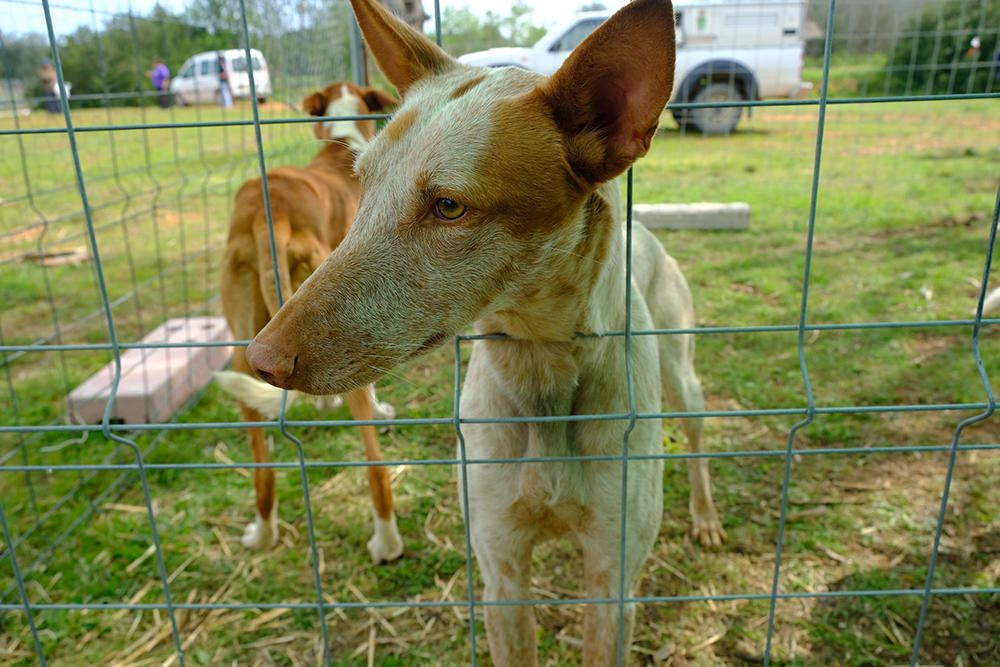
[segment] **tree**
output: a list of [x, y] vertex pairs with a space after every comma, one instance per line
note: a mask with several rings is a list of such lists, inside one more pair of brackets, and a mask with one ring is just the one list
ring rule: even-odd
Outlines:
[[27, 96], [37, 96], [35, 74], [43, 58], [51, 58], [51, 51], [46, 37], [40, 34], [32, 33], [21, 35], [12, 35], [0, 33], [0, 79], [8, 79], [21, 80], [25, 85]]
[[61, 40], [60, 53], [65, 79], [73, 84], [74, 105], [94, 106], [141, 103], [141, 96], [106, 98], [106, 94], [147, 91], [151, 89], [146, 73], [151, 67], [153, 56], [161, 57], [174, 74], [186, 58], [197, 52], [231, 47], [238, 43], [236, 36], [227, 30], [212, 31], [205, 26], [190, 23], [182, 16], [176, 15], [158, 5], [147, 15], [119, 14], [110, 19], [101, 31], [83, 26]]
[[529, 17], [532, 12], [532, 8], [522, 0], [518, 0], [512, 5], [510, 17], [505, 21], [509, 27], [510, 43], [516, 46], [526, 46], [534, 44], [545, 34], [545, 28], [529, 23]]
[[976, 93], [1000, 91], [1000, 72], [996, 71], [1000, 64], [996, 60], [1000, 46], [998, 42], [998, 28], [1000, 24], [1000, 2], [987, 2], [983, 0], [947, 0], [941, 4], [927, 7], [904, 27], [903, 38], [896, 42], [890, 53], [886, 71], [881, 74], [881, 81], [892, 94], [937, 94]]
[[[886, 52], [891, 47], [894, 35], [898, 34], [906, 21], [930, 3], [940, 4], [941, 0], [893, 0], [883, 1], [861, 0], [837, 0], [834, 29], [834, 50], [839, 53], [849, 52], [856, 53]], [[829, 0], [808, 0], [807, 16], [825, 32], [828, 20]], [[823, 51], [822, 40], [816, 40], [820, 43], [810, 49], [813, 55], [821, 55]]]
[[[243, 33], [239, 0], [195, 0], [187, 14], [176, 14], [157, 5], [146, 15], [116, 14], [101, 28], [82, 27], [60, 39], [60, 53], [66, 80], [73, 84], [74, 106], [134, 105], [144, 102], [153, 103], [153, 98], [140, 94], [152, 90], [148, 75], [154, 56], [161, 57], [175, 76], [188, 57], [200, 52], [243, 47]], [[267, 59], [276, 97], [295, 102], [306, 92], [333, 80], [346, 78], [349, 71], [349, 8], [345, 1], [303, 0], [289, 6], [282, 0], [248, 0], [247, 23], [252, 47], [260, 49]], [[30, 95], [39, 61], [50, 54], [46, 38], [36, 35], [13, 39], [5, 37], [2, 53], [5, 67], [28, 85]], [[0, 70], [0, 78], [10, 75]]]
[[457, 55], [503, 45], [505, 41], [496, 22], [489, 20], [484, 21], [467, 7], [446, 7], [443, 11], [441, 24], [442, 32], [442, 45], [450, 53]]
[[457, 55], [495, 47], [512, 46], [527, 46], [536, 42], [544, 33], [545, 29], [530, 23], [529, 19], [532, 9], [520, 0], [511, 7], [511, 13], [505, 16], [489, 10], [482, 18], [466, 7], [448, 7], [444, 9], [442, 17], [442, 44], [448, 52]]
[[430, 16], [424, 11], [421, 0], [380, 0], [387, 8], [398, 16], [406, 23], [415, 29], [422, 32], [424, 23]]

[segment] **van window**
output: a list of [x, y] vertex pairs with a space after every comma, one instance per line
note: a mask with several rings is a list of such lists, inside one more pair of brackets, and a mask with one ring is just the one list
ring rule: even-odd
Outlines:
[[200, 64], [200, 75], [205, 76], [211, 73], [215, 73], [213, 66], [213, 61], [209, 60], [203, 60]]
[[778, 13], [731, 13], [725, 15], [723, 19], [724, 26], [728, 28], [741, 28], [772, 25], [778, 24]]
[[[245, 56], [238, 56], [232, 60], [232, 70], [235, 72], [244, 72], [247, 70], [246, 65], [246, 60]], [[256, 56], [252, 56], [252, 60], [254, 72], [261, 71], [263, 67], [261, 60]]]
[[565, 34], [550, 47], [550, 52], [562, 52], [571, 51], [589, 36], [603, 21], [603, 19], [589, 19], [580, 22], [571, 27]]
[[191, 62], [186, 64], [180, 72], [179, 76], [183, 78], [189, 78], [193, 76], [195, 71], [195, 63]]

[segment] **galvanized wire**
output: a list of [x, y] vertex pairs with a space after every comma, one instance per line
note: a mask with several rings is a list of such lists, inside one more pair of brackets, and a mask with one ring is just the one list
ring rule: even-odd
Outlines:
[[625, 327], [624, 331], [625, 355], [625, 369], [628, 403], [628, 422], [624, 431], [621, 460], [621, 510], [619, 528], [619, 534], [618, 618], [616, 633], [616, 663], [618, 667], [623, 667], [625, 658], [625, 622], [626, 576], [625, 572], [628, 488], [628, 474], [630, 437], [637, 423], [637, 417], [632, 354], [632, 288], [633, 227], [632, 208], [633, 173], [630, 167], [627, 173], [626, 198], [626, 259], [624, 289], [625, 293]]
[[[157, 168], [166, 165], [173, 165], [181, 186], [175, 190], [178, 210], [184, 213], [186, 199], [191, 196], [183, 187], [189, 173], [199, 171], [187, 163], [181, 169], [177, 141], [176, 122], [171, 122], [173, 141], [172, 159], [158, 162], [152, 159], [149, 140], [145, 137], [148, 126], [140, 132], [139, 157], [145, 156], [144, 164], [138, 167], [121, 168], [118, 163], [118, 152], [116, 138], [128, 136], [112, 132], [107, 133], [108, 138], [111, 172], [105, 175], [88, 173], [88, 185], [110, 180], [116, 191], [115, 196], [101, 198], [99, 203], [67, 215], [47, 216], [34, 205], [36, 200], [52, 201], [56, 193], [68, 193], [69, 187], [80, 189], [77, 183], [41, 188], [32, 187], [29, 169], [22, 150], [21, 172], [25, 182], [25, 195], [6, 198], [0, 203], [0, 207], [8, 207], [23, 202], [33, 209], [39, 221], [12, 231], [5, 230], [2, 238], [16, 238], [17, 234], [24, 232], [37, 237], [36, 244], [40, 251], [47, 241], [46, 232], [51, 225], [79, 219], [84, 222], [84, 215], [118, 206], [117, 219], [99, 224], [93, 219], [90, 226], [80, 225], [80, 234], [60, 234], [57, 242], [68, 243], [77, 239], [89, 239], [90, 235], [120, 227], [125, 241], [123, 254], [131, 275], [131, 290], [109, 302], [113, 312], [131, 301], [137, 307], [135, 314], [139, 325], [138, 336], [146, 330], [142, 322], [145, 312], [145, 293], [158, 283], [160, 288], [160, 317], [166, 320], [168, 304], [163, 290], [166, 278], [174, 271], [183, 273], [188, 260], [205, 255], [210, 250], [207, 245], [196, 253], [183, 252], [180, 260], [173, 263], [165, 262], [159, 239], [159, 227], [156, 220], [160, 206], [158, 199], [161, 193], [170, 196], [160, 183]], [[40, 551], [33, 551], [34, 561], [27, 564], [27, 571], [43, 566], [65, 538], [92, 515], [100, 505], [126, 489], [130, 479], [134, 480], [137, 465], [125, 463], [126, 469], [114, 470], [119, 449], [114, 449], [97, 465], [80, 464], [81, 455], [89, 450], [77, 442], [74, 446], [72, 455], [76, 462], [77, 482], [58, 498], [46, 497], [47, 508], [38, 507], [33, 470], [26, 472], [25, 485], [33, 520], [27, 530], [22, 530], [8, 550], [0, 552], [0, 563], [16, 549], [44, 531], [45, 542]], [[152, 244], [146, 241], [145, 247], [156, 247], [156, 275], [138, 282], [134, 271], [133, 248], [129, 242], [133, 222], [153, 217]], [[48, 301], [54, 333], [42, 335], [35, 343], [55, 342], [61, 344], [64, 334], [81, 329], [86, 324], [99, 317], [106, 317], [105, 304], [88, 315], [70, 322], [66, 328], [60, 327], [59, 312], [54, 305], [59, 303], [50, 290]], [[8, 450], [0, 454], [0, 464], [8, 463], [19, 455], [26, 466], [40, 465], [29, 460], [29, 454], [36, 459], [40, 456], [38, 446], [45, 431], [38, 431], [33, 434], [27, 433]], [[12, 364], [23, 354], [40, 351], [39, 347], [32, 348], [21, 351], [4, 351], [2, 361], [10, 395], [16, 409], [18, 401], [18, 393], [12, 381]], [[104, 103], [107, 122], [112, 124], [111, 103], [128, 95], [75, 96], [72, 100], [101, 99]], [[212, 186], [214, 191], [232, 193], [232, 179], [238, 176], [239, 160], [228, 160], [229, 184]], [[96, 63], [100, 80], [107, 89], [102, 53], [103, 39], [95, 28], [94, 40], [99, 56]], [[128, 184], [123, 182], [124, 176], [141, 174], [153, 187], [138, 191], [130, 189]], [[85, 502], [81, 512], [65, 527], [52, 525], [55, 520], [63, 520], [68, 511], [77, 511], [80, 500]], [[132, 62], [133, 83], [138, 86], [143, 76], [134, 55]], [[21, 127], [17, 98], [12, 96], [14, 114], [13, 123], [15, 128]], [[223, 154], [228, 155], [230, 150], [228, 127], [222, 128], [224, 143]], [[114, 472], [119, 476], [105, 485], [105, 480], [98, 478], [100, 473]], [[100, 343], [100, 347], [111, 354], [126, 348], [116, 347], [109, 343]], [[142, 452], [145, 457], [167, 431], [160, 431], [151, 445]], [[67, 393], [72, 386], [64, 366], [62, 381]], [[141, 19], [133, 14], [131, 36], [134, 51], [135, 41], [135, 21]], [[145, 362], [141, 359], [135, 369], [140, 374], [145, 374]], [[106, 251], [94, 261], [106, 263], [110, 253]], [[143, 209], [139, 210], [132, 204], [142, 197]], [[9, 595], [14, 585], [0, 594], [0, 600]], [[42, 266], [42, 278], [48, 282], [49, 272]], [[193, 307], [188, 297], [185, 312], [190, 313]], [[25, 137], [17, 136], [18, 145], [23, 147]], [[78, 431], [83, 440], [91, 430]], [[141, 110], [142, 124], [146, 127], [145, 110]], [[13, 423], [23, 423], [15, 411]], [[20, 258], [2, 260], [4, 264], [11, 264]], [[200, 151], [198, 157], [203, 166], [205, 154]], [[56, 351], [59, 357], [73, 350]], [[287, 148], [281, 147], [275, 154], [287, 152]], [[207, 278], [210, 265], [204, 261]], [[245, 126], [240, 126], [241, 135], [245, 137]], [[175, 121], [174, 110], [170, 110], [171, 121]], [[143, 350], [152, 350], [159, 346], [150, 345]], [[129, 15], [121, 12], [118, 16], [129, 19]], [[187, 290], [187, 280], [183, 279], [183, 289]], [[94, 496], [90, 488], [96, 488], [99, 492]], [[105, 425], [98, 425], [94, 428], [104, 430]], [[40, 450], [43, 454], [48, 447], [44, 446]], [[134, 368], [122, 368], [123, 373]], [[74, 154], [79, 154], [81, 150], [73, 149]], [[64, 112], [67, 105], [63, 97]], [[163, 551], [157, 547], [157, 555]], [[88, 451], [96, 452], [95, 446]], [[281, 125], [290, 128], [295, 125]], [[140, 97], [148, 96], [139, 92]], [[0, 41], [0, 49], [5, 48]]]
[[[287, 391], [283, 391], [278, 420], [278, 428], [283, 437], [294, 445], [298, 458], [301, 488], [304, 500], [314, 585], [317, 598], [316, 607], [319, 619], [323, 646], [323, 659], [327, 667], [332, 665], [328, 624], [326, 616], [318, 550], [311, 505], [308, 477], [305, 465], [305, 454], [302, 442], [288, 431], [285, 419], [288, 395]], [[247, 69], [249, 77], [250, 99], [256, 143], [261, 187], [267, 226], [270, 252], [277, 299], [279, 307], [283, 304], [283, 297], [270, 195], [265, 161], [254, 69], [248, 65]], [[244, 54], [248, 64], [253, 62], [251, 51], [245, 0], [240, 0]]]
[[143, 467], [143, 453], [134, 442], [112, 432], [109, 427], [118, 385], [121, 378], [121, 357], [117, 345], [117, 334], [103, 271], [100, 261], [100, 251], [89, 209], [88, 197], [70, 111], [59, 51], [55, 36], [48, 0], [42, 0], [48, 34], [53, 54], [53, 64], [56, 72], [60, 98], [82, 207], [86, 220], [92, 256], [95, 260], [95, 271], [106, 316], [107, 329], [114, 356], [115, 377], [102, 420], [102, 429], [105, 437], [129, 448], [135, 455], [149, 524], [151, 540], [155, 549], [155, 559], [171, 626], [171, 630], [179, 665], [184, 667], [185, 662], [166, 569], [163, 551], [160, 543], [147, 475]]
[[[195, 122], [178, 122], [172, 110], [169, 122], [147, 122], [144, 106], [140, 123], [113, 123], [109, 107], [104, 124], [73, 125], [49, 8], [60, 6], [42, 2], [53, 47], [66, 126], [52, 128], [22, 128], [16, 114], [13, 129], [0, 130], [0, 136], [17, 136], [21, 152], [25, 196], [6, 199], [2, 205], [25, 200], [45, 230], [52, 220], [36, 207], [35, 198], [49, 190], [33, 189], [23, 148], [24, 137], [66, 134], [74, 162], [82, 212], [69, 215], [85, 218], [85, 235], [91, 245], [101, 307], [92, 316], [105, 316], [109, 343], [62, 343], [64, 331], [54, 306], [51, 313], [55, 332], [32, 344], [6, 344], [0, 331], [0, 351], [10, 394], [14, 399], [15, 424], [0, 424], [0, 432], [23, 436], [14, 449], [0, 455], [1, 473], [24, 473], [34, 519], [33, 527], [17, 536], [12, 535], [0, 500], [0, 524], [5, 538], [0, 563], [9, 558], [20, 602], [0, 603], [0, 612], [24, 612], [40, 664], [46, 659], [33, 615], [39, 611], [164, 610], [171, 624], [175, 657], [184, 665], [184, 651], [178, 633], [176, 610], [245, 609], [297, 609], [316, 612], [320, 617], [325, 665], [333, 664], [326, 612], [337, 609], [451, 608], [467, 610], [471, 664], [477, 664], [476, 610], [492, 606], [527, 605], [530, 606], [605, 604], [617, 606], [617, 664], [623, 664], [625, 605], [736, 600], [769, 602], [769, 614], [763, 658], [769, 664], [776, 623], [780, 620], [777, 601], [820, 600], [846, 597], [916, 597], [921, 600], [910, 665], [917, 665], [931, 600], [935, 596], [1000, 594], [1000, 588], [933, 587], [953, 476], [959, 453], [972, 451], [1000, 451], [1000, 445], [991, 443], [961, 444], [961, 435], [966, 427], [992, 415], [996, 402], [980, 353], [981, 327], [1000, 323], [981, 316], [1000, 212], [1000, 191], [993, 219], [975, 319], [813, 324], [806, 322], [825, 118], [829, 105], [1000, 99], [1000, 93], [953, 92], [955, 72], [965, 65], [955, 62], [950, 67], [949, 94], [863, 96], [858, 98], [831, 98], [828, 93], [836, 0], [829, 0], [822, 89], [818, 100], [766, 100], [727, 103], [673, 103], [671, 109], [738, 107], [818, 107], [809, 219], [798, 324], [632, 330], [630, 278], [632, 265], [632, 180], [628, 171], [627, 204], [626, 318], [624, 330], [603, 332], [597, 336], [624, 337], [629, 406], [626, 413], [468, 418], [461, 415], [461, 345], [480, 340], [501, 338], [494, 335], [458, 335], [454, 341], [454, 404], [452, 417], [381, 420], [287, 420], [283, 400], [278, 419], [252, 422], [114, 424], [109, 420], [123, 371], [121, 350], [184, 349], [246, 345], [248, 341], [161, 343], [119, 342], [114, 309], [131, 299], [141, 332], [146, 332], [141, 296], [149, 282], [138, 280], [127, 239], [134, 202], [147, 195], [153, 196], [149, 211], [155, 217], [168, 184], [159, 182], [156, 169], [160, 164], [152, 159], [148, 131], [168, 128], [174, 134], [172, 159], [177, 181], [177, 206], [183, 217], [189, 166], [181, 162], [176, 133], [189, 127], [199, 132], [198, 162], [205, 177], [201, 182], [202, 214], [205, 222], [204, 244], [208, 248], [208, 169], [201, 131], [208, 128], [238, 128], [245, 143], [247, 127], [254, 130], [254, 148], [263, 191], [278, 301], [283, 302], [267, 183], [263, 128], [285, 128], [325, 120], [371, 119], [372, 116], [261, 118], [256, 97], [253, 67], [248, 68], [251, 89], [251, 119], [203, 120], [198, 109]], [[618, 594], [607, 598], [477, 600], [469, 523], [463, 525], [467, 599], [453, 601], [330, 601], [324, 596], [309, 492], [308, 470], [380, 466], [459, 466], [464, 517], [469, 517], [468, 466], [562, 461], [621, 461], [622, 483]], [[794, 457], [852, 456], [901, 452], [948, 452], [948, 461], [924, 587], [911, 589], [782, 592], [780, 583]], [[629, 462], [703, 459], [740, 460], [755, 457], [783, 461], [782, 486], [774, 563], [770, 592], [724, 593], [719, 595], [631, 596], [624, 588]], [[146, 473], [151, 470], [297, 469], [304, 502], [316, 601], [273, 603], [173, 603]], [[100, 473], [119, 473], [117, 479], [89, 502], [89, 507], [61, 533], [68, 536], [136, 473], [141, 485], [164, 601], [155, 603], [32, 603], [16, 551], [70, 500], [72, 490], [44, 512], [36, 505], [33, 473], [79, 472], [79, 487]], [[973, 354], [987, 399], [984, 402], [938, 403], [920, 405], [816, 405], [805, 356], [805, 334], [810, 332], [972, 327]], [[795, 333], [806, 405], [761, 409], [637, 412], [630, 347], [634, 336]], [[109, 352], [116, 367], [110, 397], [100, 425], [20, 423], [11, 368], [18, 354], [57, 353], [65, 366], [65, 352]], [[520, 423], [541, 424], [614, 420], [626, 422], [621, 455], [530, 457], [476, 459], [467, 456], [462, 428], [467, 424]], [[630, 454], [629, 435], [639, 420], [738, 417], [799, 417], [783, 449], [685, 453]], [[306, 459], [302, 443], [289, 429], [303, 426], [353, 426], [362, 424], [403, 426], [452, 425], [459, 443], [455, 458], [401, 459], [375, 462]], [[822, 448], [795, 447], [796, 435], [817, 416], [978, 410], [980, 413], [959, 422], [950, 444]], [[150, 449], [142, 450], [129, 437], [148, 432], [274, 427], [296, 448], [297, 462], [246, 463], [147, 463]], [[104, 463], [33, 464], [29, 456], [44, 434], [100, 433], [133, 453], [133, 462], [116, 462], [117, 448], [104, 457]], [[111, 226], [119, 225], [126, 236], [131, 290], [125, 297], [110, 298], [101, 262], [97, 234], [105, 227], [95, 222], [92, 213], [102, 206], [123, 205]], [[91, 207], [75, 137], [81, 133], [106, 133], [113, 165], [111, 174], [87, 178], [87, 184], [112, 178], [120, 197]], [[118, 168], [116, 138], [119, 132], [141, 131], [145, 163], [135, 171], [143, 172], [154, 187], [150, 192], [131, 190], [122, 178], [132, 170]], [[162, 278], [173, 269], [181, 274], [185, 314], [192, 310], [186, 273], [193, 254], [182, 251], [179, 263], [168, 264], [160, 247], [158, 225], [153, 225], [159, 283], [159, 314], [165, 319], [169, 308]], [[250, 61], [250, 33], [245, 2], [241, 0], [243, 54]], [[143, 91], [111, 94], [104, 79], [104, 92], [93, 99], [112, 100], [150, 97]], [[911, 58], [906, 87], [910, 93], [916, 71], [936, 71], [937, 65], [921, 65]], [[441, 44], [439, 1], [434, 2], [435, 40]], [[219, 189], [230, 190], [238, 168], [231, 160], [228, 182]], [[937, 30], [934, 51], [948, 31]], [[35, 563], [44, 563], [51, 551], [36, 555]], [[180, 230], [182, 250], [187, 242], [183, 223]], [[209, 291], [209, 263], [204, 276], [205, 291]], [[136, 87], [143, 78], [136, 62]], [[11, 465], [14, 456], [21, 456], [23, 464]], [[228, 133], [223, 154], [230, 154]], [[68, 387], [68, 374], [63, 370], [62, 381]], [[84, 94], [74, 100], [92, 99]]]
[[998, 187], [996, 201], [990, 231], [976, 311], [976, 323], [973, 328], [972, 339], [972, 351], [978, 374], [987, 398], [987, 408], [981, 413], [962, 420], [955, 430], [949, 454], [940, 506], [934, 532], [931, 552], [911, 656], [911, 666], [917, 667], [932, 591], [933, 582], [939, 554], [942, 535], [947, 515], [948, 504], [962, 433], [967, 427], [989, 418], [995, 413], [996, 399], [982, 359], [980, 346], [981, 320], [996, 241], [998, 224], [1000, 220], [1000, 187]]
[[[881, 598], [920, 597], [926, 593], [923, 588], [903, 589], [859, 589], [824, 591], [779, 592], [776, 596], [779, 600], [824, 600], [862, 597]], [[468, 608], [468, 600], [453, 600], [409, 600], [338, 602], [324, 601], [322, 607], [327, 610], [374, 609], [445, 609]], [[770, 601], [772, 593], [697, 594], [664, 596], [624, 596], [625, 604], [663, 604], [697, 602]], [[511, 606], [554, 607], [588, 605], [619, 605], [623, 599], [616, 597], [533, 598], [501, 600], [476, 600], [475, 607], [507, 607]], [[177, 602], [171, 607], [176, 610], [256, 610], [289, 609], [316, 610], [316, 602], [258, 602], [243, 603], [213, 602], [198, 603]], [[92, 603], [32, 603], [28, 606], [35, 611], [47, 611], [154, 610], [169, 611], [164, 603], [96, 602]], [[931, 589], [932, 596], [1000, 595], [1000, 587], [945, 587]], [[24, 611], [24, 604], [2, 603], [0, 611]]]
[[797, 433], [812, 423], [817, 412], [805, 353], [806, 335], [805, 324], [807, 315], [817, 208], [828, 92], [830, 64], [833, 42], [832, 38], [835, 19], [836, 0], [829, 0], [826, 35], [824, 46], [823, 67], [810, 198], [810, 203], [803, 272], [797, 341], [797, 356], [807, 403], [806, 415], [790, 429], [787, 440], [783, 466], [779, 515], [776, 540], [775, 555], [763, 661], [765, 667], [770, 664], [776, 616], [777, 597], [780, 587], [781, 567], [787, 518], [794, 444]]
[[10, 532], [3, 506], [0, 502], [0, 525], [4, 537], [5, 547], [5, 555], [10, 554], [10, 561], [12, 573], [15, 580], [18, 592], [22, 602], [21, 608], [25, 613], [36, 652], [36, 656], [39, 658], [40, 664], [44, 667], [47, 663], [35, 621], [34, 612], [29, 599], [25, 583], [25, 579], [19, 566], [15, 551], [15, 544]]
[[[165, 123], [131, 123], [96, 125], [84, 125], [74, 130], [79, 133], [92, 132], [131, 131], [147, 129], [177, 129], [205, 127], [254, 126], [280, 125], [294, 123], [313, 123], [319, 120], [365, 120], [390, 118], [388, 114], [371, 114], [362, 116], [347, 115], [332, 117], [267, 118], [255, 121], [238, 119], [222, 121], [212, 121]], [[826, 105], [861, 105], [916, 102], [947, 102], [988, 99], [1000, 99], [1000, 92], [977, 92], [973, 93], [916, 95], [889, 95], [885, 96], [829, 98]], [[767, 99], [726, 102], [671, 102], [667, 108], [671, 110], [713, 108], [811, 107], [820, 105], [818, 99], [798, 99], [780, 100]], [[14, 135], [65, 134], [66, 128], [52, 127], [48, 128], [28, 128], [0, 130], [0, 136]]]

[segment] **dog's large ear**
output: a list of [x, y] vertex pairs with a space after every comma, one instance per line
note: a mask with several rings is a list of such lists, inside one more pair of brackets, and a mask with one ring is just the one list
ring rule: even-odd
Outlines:
[[416, 82], [433, 73], [443, 71], [453, 65], [455, 61], [426, 37], [394, 16], [376, 0], [351, 0], [360, 29], [381, 70], [402, 95]]
[[362, 98], [369, 110], [373, 112], [384, 111], [393, 108], [399, 104], [399, 101], [391, 95], [379, 89], [370, 87], [362, 89]]
[[326, 115], [326, 110], [328, 102], [324, 91], [317, 91], [305, 97], [302, 103], [303, 110], [310, 115], [322, 117]]
[[601, 183], [621, 173], [647, 152], [660, 115], [671, 95], [674, 75], [676, 45], [674, 12], [670, 0], [634, 0], [612, 16], [576, 48], [559, 70], [538, 91], [551, 110], [558, 125], [567, 137], [568, 159], [579, 177], [593, 184]]

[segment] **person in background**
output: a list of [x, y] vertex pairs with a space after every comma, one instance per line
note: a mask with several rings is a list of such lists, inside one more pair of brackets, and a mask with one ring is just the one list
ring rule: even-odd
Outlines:
[[153, 57], [153, 68], [149, 73], [152, 85], [156, 92], [156, 96], [160, 107], [166, 110], [170, 105], [170, 95], [169, 91], [170, 75], [169, 69], [159, 57]]
[[42, 59], [37, 75], [41, 89], [43, 98], [43, 106], [50, 113], [56, 114], [62, 112], [62, 106], [57, 85], [57, 74], [49, 59]]
[[230, 108], [232, 105], [232, 95], [229, 83], [229, 77], [226, 65], [226, 61], [223, 54], [219, 51], [217, 68], [219, 80], [220, 100], [222, 108]]

